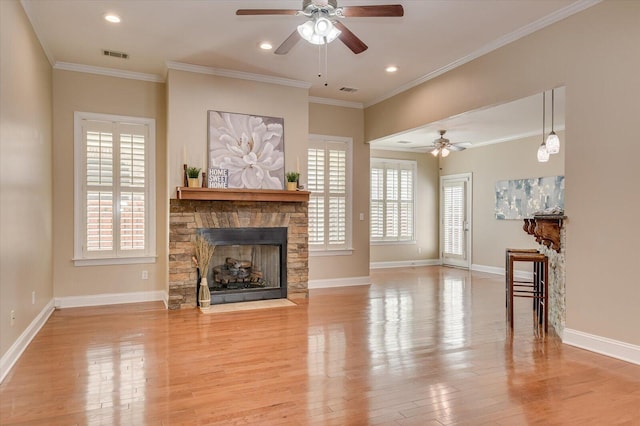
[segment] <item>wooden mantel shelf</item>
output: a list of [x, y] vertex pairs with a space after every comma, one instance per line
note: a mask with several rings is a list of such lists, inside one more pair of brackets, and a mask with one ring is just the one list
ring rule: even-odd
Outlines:
[[177, 187], [177, 198], [181, 200], [226, 201], [238, 201], [293, 202], [309, 202], [310, 191], [267, 190], [261, 189], [226, 189]]
[[559, 253], [561, 251], [560, 232], [561, 229], [566, 216], [555, 214], [537, 214], [532, 218], [525, 218], [524, 223], [523, 230], [529, 234], [534, 236], [537, 242], [551, 248], [552, 249]]

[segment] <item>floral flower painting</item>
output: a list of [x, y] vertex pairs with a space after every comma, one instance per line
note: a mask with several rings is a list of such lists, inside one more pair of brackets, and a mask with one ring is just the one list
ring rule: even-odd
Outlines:
[[208, 154], [209, 168], [218, 168], [228, 170], [228, 188], [267, 189], [283, 189], [284, 181], [284, 146], [283, 119], [279, 118], [215, 111], [208, 111]]

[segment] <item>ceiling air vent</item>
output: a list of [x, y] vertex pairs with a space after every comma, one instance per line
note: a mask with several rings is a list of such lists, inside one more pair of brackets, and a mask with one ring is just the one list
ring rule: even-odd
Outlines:
[[129, 54], [122, 52], [113, 51], [109, 50], [103, 50], [103, 55], [106, 56], [114, 57], [116, 58], [127, 59], [129, 58]]
[[338, 90], [349, 93], [353, 93], [355, 92], [359, 90], [356, 88], [344, 87], [342, 87]]

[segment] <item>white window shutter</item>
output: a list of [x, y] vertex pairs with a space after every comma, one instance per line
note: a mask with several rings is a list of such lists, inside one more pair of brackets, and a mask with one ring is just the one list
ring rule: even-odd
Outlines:
[[309, 205], [309, 240], [310, 248], [317, 250], [336, 250], [350, 248], [350, 223], [348, 202], [350, 186], [348, 179], [349, 175], [349, 145], [345, 142], [311, 139], [308, 151], [308, 188], [311, 193]]
[[150, 127], [154, 120], [133, 118], [132, 122], [119, 120], [105, 114], [76, 113], [76, 160], [80, 166], [76, 168], [76, 202], [80, 207], [76, 211], [75, 260], [116, 259], [121, 257], [140, 258], [155, 254], [155, 238], [151, 237], [150, 230], [155, 222], [154, 209], [150, 204], [154, 198], [154, 187], [151, 172], [154, 168], [154, 157], [150, 137]]
[[443, 207], [443, 242], [444, 252], [448, 254], [460, 255], [464, 255], [464, 228], [465, 214], [464, 210], [465, 182], [450, 182], [445, 185], [443, 189], [444, 194]]
[[414, 240], [415, 189], [414, 184], [417, 165], [415, 161], [372, 158], [371, 164], [370, 237], [372, 241], [409, 241]]

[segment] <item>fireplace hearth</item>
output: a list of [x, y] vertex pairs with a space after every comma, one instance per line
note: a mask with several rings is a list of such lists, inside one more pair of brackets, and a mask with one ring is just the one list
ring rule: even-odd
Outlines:
[[[197, 229], [197, 234], [201, 235], [216, 247], [209, 269], [205, 271], [211, 294], [211, 304], [217, 304], [283, 298], [287, 298], [287, 276], [286, 272], [287, 256], [287, 228], [280, 227], [270, 228], [205, 228]], [[199, 291], [200, 279], [197, 280], [196, 295]]]

